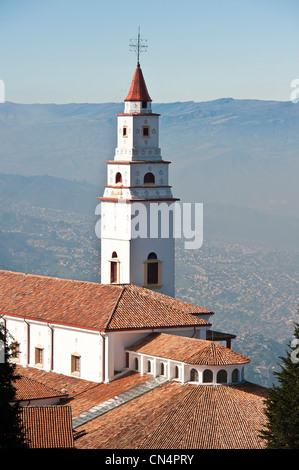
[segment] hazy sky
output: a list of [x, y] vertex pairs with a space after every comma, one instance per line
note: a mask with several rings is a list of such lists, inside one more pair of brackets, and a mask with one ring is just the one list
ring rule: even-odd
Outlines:
[[141, 36], [147, 40], [148, 50], [141, 57], [141, 65], [153, 102], [204, 101], [225, 97], [289, 101], [291, 92], [290, 83], [299, 76], [299, 0], [152, 0], [148, 1], [134, 0], [0, 0], [0, 77], [5, 83], [5, 100], [19, 103], [120, 102], [125, 98], [136, 66], [136, 57], [129, 47], [130, 39], [136, 37], [140, 25]]

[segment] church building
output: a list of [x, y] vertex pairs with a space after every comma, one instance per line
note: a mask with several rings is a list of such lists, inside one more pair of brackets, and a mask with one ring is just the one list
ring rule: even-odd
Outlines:
[[[245, 379], [245, 369], [249, 359], [231, 349], [230, 341], [235, 336], [212, 331], [213, 311], [176, 299], [174, 295], [175, 277], [175, 238], [169, 226], [169, 237], [164, 237], [160, 227], [151, 227], [151, 217], [147, 214], [161, 202], [168, 207], [177, 200], [172, 194], [168, 172], [170, 162], [163, 159], [159, 143], [159, 115], [152, 111], [152, 103], [140, 65], [139, 60], [125, 101], [124, 112], [117, 115], [117, 146], [113, 160], [107, 161], [107, 182], [101, 202], [101, 284], [6, 271], [0, 271], [0, 308], [1, 320], [13, 338], [13, 361], [19, 364], [99, 383], [109, 383], [131, 371], [137, 371], [140, 375], [159, 376], [183, 384], [189, 383], [204, 385], [231, 384], [242, 383]], [[137, 208], [140, 212], [145, 207], [147, 230], [156, 236], [135, 236], [132, 220]]]

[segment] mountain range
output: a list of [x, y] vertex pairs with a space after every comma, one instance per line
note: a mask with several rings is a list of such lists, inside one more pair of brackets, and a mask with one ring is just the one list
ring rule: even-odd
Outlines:
[[[213, 101], [153, 104], [153, 111], [160, 114], [160, 143], [163, 159], [171, 161], [170, 178], [174, 195], [186, 202], [216, 203], [244, 207], [275, 215], [298, 217], [299, 186], [296, 181], [299, 170], [298, 150], [299, 146], [299, 103], [253, 100], [236, 100], [228, 98]], [[100, 194], [105, 183], [106, 175], [105, 160], [113, 158], [116, 145], [116, 114], [123, 111], [123, 103], [85, 104], [17, 104], [8, 102], [0, 104], [0, 173], [28, 176], [47, 175], [96, 185]]]

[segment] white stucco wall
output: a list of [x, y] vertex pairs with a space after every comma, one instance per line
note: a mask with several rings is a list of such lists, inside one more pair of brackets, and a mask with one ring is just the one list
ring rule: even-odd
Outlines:
[[[103, 372], [103, 339], [101, 334], [97, 331], [83, 329], [28, 320], [18, 318], [6, 317], [6, 327], [8, 331], [20, 345], [20, 356], [18, 364], [41, 368], [48, 371], [52, 371], [66, 375], [73, 375], [71, 368], [71, 357], [74, 353], [80, 356], [80, 375], [75, 375], [81, 378], [92, 381], [99, 382], [104, 381]], [[42, 365], [35, 363], [35, 348], [39, 347], [43, 349], [43, 361]], [[27, 353], [28, 337], [30, 342], [29, 347], [29, 361]], [[29, 326], [29, 336], [28, 333], [28, 324]]]
[[[217, 375], [220, 370], [225, 370], [227, 374], [227, 381], [222, 384], [232, 384], [232, 373], [236, 368], [239, 372], [239, 378], [238, 382], [241, 382], [244, 378], [244, 365], [234, 364], [222, 366], [192, 365], [161, 357], [152, 356], [147, 354], [141, 354], [137, 352], [129, 352], [129, 368], [133, 370], [137, 370], [135, 367], [135, 359], [138, 358], [138, 370], [141, 375], [147, 374], [155, 376], [161, 375], [161, 364], [164, 364], [164, 375], [170, 380], [174, 379], [179, 381], [182, 383], [190, 383], [221, 385], [221, 383], [217, 382]], [[212, 371], [213, 377], [211, 382], [203, 383], [203, 374], [206, 369]], [[191, 382], [191, 372], [194, 368], [198, 373], [199, 382]], [[179, 377], [175, 379], [175, 369], [177, 365], [179, 372]], [[151, 369], [149, 372], [148, 365], [149, 361], [151, 364]]]
[[[109, 346], [108, 350], [109, 358], [109, 375], [110, 379], [114, 375], [114, 370], [123, 370], [126, 366], [126, 355], [125, 348], [130, 346], [148, 336], [154, 332], [166, 333], [181, 336], [191, 337], [194, 336], [194, 328], [174, 328], [172, 329], [148, 329], [132, 331], [127, 331], [111, 332], [107, 333]], [[197, 328], [196, 333], [198, 338], [205, 339], [205, 328]]]

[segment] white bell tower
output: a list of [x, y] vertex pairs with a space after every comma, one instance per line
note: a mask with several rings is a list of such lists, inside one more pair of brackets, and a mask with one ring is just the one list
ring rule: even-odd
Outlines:
[[116, 284], [133, 283], [174, 297], [175, 258], [173, 224], [170, 216], [168, 221], [169, 237], [153, 224], [153, 217], [149, 214], [155, 214], [158, 207], [168, 207], [178, 200], [173, 198], [168, 179], [169, 162], [162, 159], [159, 143], [159, 114], [152, 113], [151, 106], [151, 99], [148, 93], [144, 78], [138, 61], [129, 92], [125, 100], [125, 108], [123, 113], [117, 115], [117, 145], [114, 160], [107, 161], [107, 183], [101, 202], [101, 283], [106, 284], [118, 283]]

